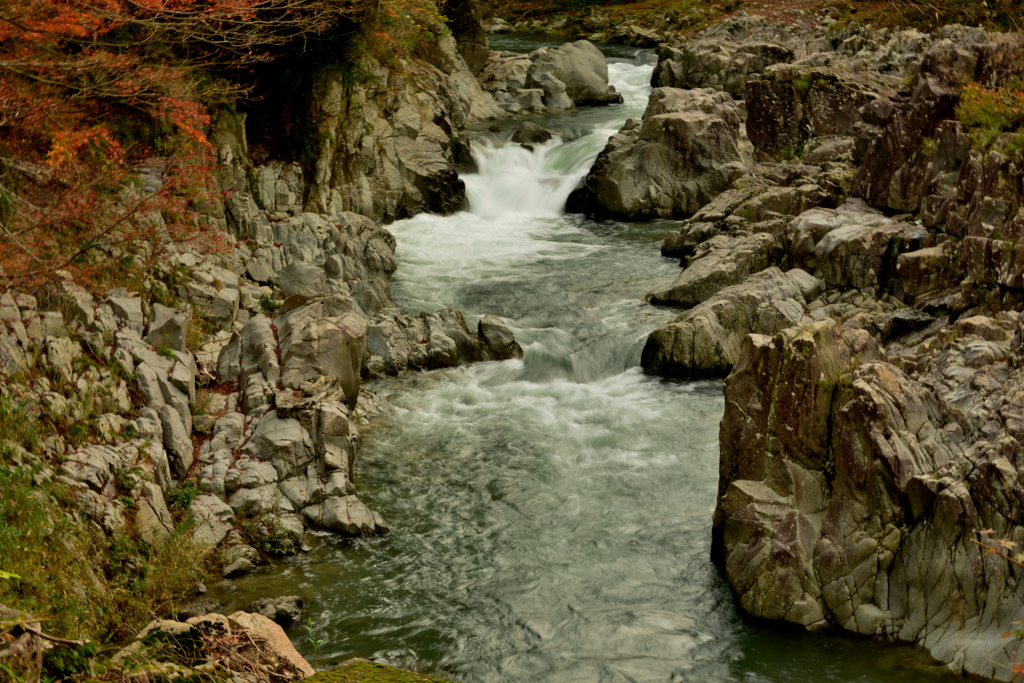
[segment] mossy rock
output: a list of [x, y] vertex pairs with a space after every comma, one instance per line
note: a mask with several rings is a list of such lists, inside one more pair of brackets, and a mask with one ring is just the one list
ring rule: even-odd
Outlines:
[[352, 659], [331, 670], [318, 673], [311, 677], [304, 679], [303, 683], [451, 683], [450, 681], [381, 664], [376, 663], [363, 659]]

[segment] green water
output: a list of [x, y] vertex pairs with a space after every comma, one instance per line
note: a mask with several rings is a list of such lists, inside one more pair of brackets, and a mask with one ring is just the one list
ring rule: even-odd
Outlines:
[[[671, 318], [674, 312], [646, 306], [641, 297], [678, 274], [678, 263], [661, 257], [657, 246], [671, 223], [598, 223], [561, 215], [565, 197], [624, 118], [642, 114], [648, 91], [647, 55], [621, 52], [612, 67], [612, 79], [627, 97], [624, 105], [547, 117], [544, 123], [569, 132], [570, 144], [551, 143], [532, 153], [497, 139], [477, 146], [480, 173], [466, 178], [471, 211], [451, 217], [422, 216], [390, 226], [399, 241], [395, 299], [410, 312], [452, 305], [463, 308], [470, 319], [491, 312], [506, 317], [526, 351], [524, 360], [485, 364], [401, 378], [372, 386], [401, 409], [368, 428], [355, 477], [361, 499], [385, 516], [395, 530], [387, 538], [347, 541], [323, 535], [314, 550], [231, 584], [228, 599], [236, 609], [263, 595], [300, 594], [324, 643], [316, 655], [319, 667], [354, 656], [375, 658], [469, 682], [820, 681], [947, 681], [941, 670], [916, 651], [858, 639], [753, 625], [739, 617], [727, 585], [709, 560], [710, 524], [717, 486], [718, 426], [723, 408], [722, 382], [671, 382], [643, 376], [637, 365], [648, 332]], [[312, 658], [312, 646], [299, 626], [289, 631], [303, 655]]]

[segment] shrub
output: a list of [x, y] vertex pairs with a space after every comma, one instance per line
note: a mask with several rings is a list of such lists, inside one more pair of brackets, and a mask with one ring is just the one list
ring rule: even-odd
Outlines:
[[[80, 521], [78, 509], [66, 486], [55, 483], [37, 485], [29, 468], [0, 467], [0, 568], [17, 578], [0, 580], [0, 603], [45, 619], [46, 630], [53, 635], [107, 642], [133, 635], [153, 617], [165, 615], [171, 606], [194, 595], [198, 583], [208, 577], [208, 549], [194, 542], [184, 527], [167, 540], [152, 547], [122, 530], [109, 538], [92, 522]], [[64, 662], [69, 668], [81, 664], [77, 655]], [[29, 672], [34, 681], [35, 669]]]
[[981, 149], [986, 149], [1005, 133], [1012, 132], [1019, 135], [1024, 124], [1024, 90], [1010, 87], [987, 88], [975, 82], [970, 82], [964, 85], [960, 101], [956, 109], [957, 118], [968, 128], [975, 146]]

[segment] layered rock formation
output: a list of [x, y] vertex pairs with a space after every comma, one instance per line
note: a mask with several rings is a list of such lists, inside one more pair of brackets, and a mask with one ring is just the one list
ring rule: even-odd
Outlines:
[[914, 31], [794, 34], [742, 19], [687, 45], [662, 48], [656, 79], [660, 84], [711, 87], [745, 97], [746, 132], [760, 162], [666, 238], [662, 253], [683, 259], [681, 276], [649, 296], [652, 303], [689, 309], [651, 334], [641, 360], [647, 372], [674, 377], [726, 376], [718, 500], [714, 517], [713, 551], [745, 613], [813, 628], [831, 627], [918, 644], [956, 671], [1009, 681], [1014, 641], [1001, 636], [1024, 611], [1015, 567], [984, 549], [992, 537], [1016, 543], [1024, 537], [1019, 501], [1024, 378], [1020, 370], [1022, 275], [1016, 240], [1021, 229], [1023, 157], [1007, 131], [982, 149], [956, 116], [962, 79], [975, 79], [990, 87], [1006, 83], [1014, 69], [1002, 55], [1024, 50], [1020, 37], [949, 26], [930, 37]]
[[[226, 196], [225, 204], [206, 206], [200, 219], [223, 229], [228, 251], [211, 257], [186, 244], [174, 246], [140, 293], [118, 289], [96, 296], [67, 278], [43, 300], [9, 291], [0, 296], [0, 373], [8, 382], [2, 395], [29, 405], [33, 415], [60, 431], [79, 425], [91, 437], [75, 447], [59, 436], [48, 436], [38, 453], [22, 457], [65, 483], [86, 514], [111, 535], [129, 530], [153, 545], [170, 537], [175, 527], [168, 503], [174, 492], [196, 520], [195, 540], [222, 548], [225, 576], [244, 574], [267, 555], [294, 552], [305, 546], [305, 531], [317, 529], [354, 536], [387, 533], [388, 523], [359, 500], [352, 480], [360, 439], [357, 417], [361, 379], [523, 355], [503, 320], [486, 315], [472, 331], [460, 311], [448, 309], [412, 316], [397, 308], [389, 295], [396, 240], [379, 222], [424, 210], [461, 209], [461, 186], [453, 167], [459, 131], [470, 119], [501, 115], [490, 96], [482, 90], [448, 36], [438, 40], [438, 61], [409, 65], [408, 72], [381, 72], [379, 81], [355, 90], [325, 75], [312, 106], [325, 133], [313, 173], [304, 165], [277, 160], [254, 166], [250, 157], [245, 116], [219, 112], [211, 137], [219, 149], [215, 176]], [[144, 182], [130, 192], [157, 192], [166, 180], [158, 159], [139, 170]]]
[[[247, 124], [246, 114], [223, 111], [216, 118], [218, 132], [213, 140], [237, 161], [221, 184], [238, 194], [228, 205], [228, 220], [233, 231], [244, 235], [252, 218], [261, 211], [288, 213], [298, 209], [331, 216], [351, 211], [385, 223], [422, 212], [449, 213], [463, 209], [466, 191], [454, 168], [467, 143], [459, 135], [467, 123], [505, 117], [490, 94], [483, 90], [475, 75], [481, 67], [487, 38], [471, 31], [476, 8], [453, 0], [445, 10], [458, 18], [460, 44], [442, 25], [432, 27], [438, 37], [422, 50], [421, 59], [403, 60], [390, 67], [365, 56], [344, 64], [310, 71], [304, 99], [287, 107], [274, 107]], [[281, 137], [280, 128], [306, 130], [308, 135], [292, 144], [304, 150], [295, 164], [254, 162], [251, 157], [245, 128], [259, 125], [261, 139]], [[255, 183], [249, 174], [259, 165]], [[285, 117], [282, 110], [299, 112]]]
[[726, 411], [722, 423], [721, 479], [715, 517], [715, 550], [744, 609], [755, 616], [785, 620], [811, 628], [835, 625], [849, 631], [923, 644], [935, 657], [972, 674], [1009, 680], [1009, 672], [1001, 668], [1016, 644], [1002, 635], [1024, 608], [1013, 569], [1003, 558], [985, 554], [983, 530], [1017, 542], [1024, 534], [1016, 501], [1024, 393], [1024, 373], [1012, 366], [1020, 350], [1020, 322], [1015, 312], [992, 319], [976, 317], [941, 332], [913, 351], [891, 348], [890, 358], [865, 330], [842, 329], [832, 320], [787, 329], [775, 336], [749, 335], [726, 385]]

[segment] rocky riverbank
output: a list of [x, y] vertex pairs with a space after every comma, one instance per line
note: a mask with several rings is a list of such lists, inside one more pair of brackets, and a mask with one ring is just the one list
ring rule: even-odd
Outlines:
[[994, 94], [985, 111], [998, 111], [1000, 97], [1012, 98], [1024, 68], [1021, 36], [950, 25], [933, 34], [852, 25], [837, 32], [795, 30], [740, 16], [682, 44], [661, 46], [648, 112], [612, 138], [569, 206], [602, 217], [674, 216], [686, 219], [663, 243], [663, 254], [682, 259], [680, 277], [648, 296], [652, 304], [685, 308], [674, 321], [652, 332], [642, 355], [645, 372], [670, 377], [726, 377], [719, 492], [714, 521], [714, 552], [743, 610], [753, 616], [916, 643], [958, 672], [1009, 681], [1015, 641], [1002, 635], [1023, 612], [1016, 567], [985, 550], [993, 538], [1018, 543], [1024, 536], [1019, 497], [1024, 396], [1019, 359], [1024, 331], [1019, 233], [1024, 225], [1020, 120], [993, 121], [977, 115], [978, 92]]
[[[450, 212], [464, 208], [465, 193], [454, 167], [469, 148], [459, 135], [467, 123], [506, 116], [480, 85], [462, 52], [472, 54], [465, 36], [439, 30], [432, 58], [388, 68], [367, 59], [364, 83], [354, 85], [332, 70], [312, 78], [311, 100], [301, 105], [322, 129], [312, 164], [252, 160], [245, 115], [225, 109], [215, 114], [209, 137], [217, 148], [218, 166], [211, 171], [225, 201], [202, 207], [193, 220], [212, 225], [229, 248], [219, 254], [182, 243], [167, 247], [168, 257], [136, 288], [89, 292], [65, 272], [39, 292], [7, 290], [0, 294], [0, 361], [3, 464], [20, 484], [24, 472], [48, 503], [39, 510], [41, 529], [20, 529], [45, 539], [48, 519], [67, 509], [74, 533], [113, 553], [124, 544], [145, 558], [174, 546], [201, 560], [199, 566], [182, 569], [200, 579], [211, 548], [219, 574], [235, 578], [269, 559], [307, 549], [306, 531], [322, 530], [348, 536], [386, 534], [389, 524], [359, 500], [352, 479], [360, 441], [358, 423], [386, 408], [371, 395], [359, 399], [362, 379], [523, 355], [503, 320], [487, 315], [470, 329], [461, 311], [450, 308], [413, 317], [396, 307], [389, 294], [396, 241], [381, 223], [423, 211]], [[155, 623], [137, 636], [146, 661], [163, 661], [150, 642], [169, 634], [175, 642], [197, 638], [224, 651], [207, 662], [250, 680], [278, 679], [307, 677], [313, 671], [279, 632], [251, 636], [253, 615], [200, 617], [187, 624]], [[14, 563], [3, 567], [11, 596], [48, 593], [33, 586], [50, 580]], [[157, 193], [166, 181], [162, 159], [151, 159], [139, 172], [138, 193]], [[162, 616], [176, 613], [204, 587], [194, 582], [159, 608]], [[283, 639], [285, 665], [257, 661], [264, 644]], [[85, 577], [106, 590], [105, 558]], [[244, 635], [256, 652], [226, 650]], [[35, 652], [0, 649], [12, 662]], [[33, 648], [53, 643], [27, 632]], [[159, 224], [164, 218], [156, 213], [139, 218]]]
[[[321, 129], [303, 163], [265, 158], [267, 148], [250, 149], [253, 128], [264, 140], [271, 117], [262, 109], [256, 119], [226, 108], [214, 113], [210, 134], [219, 162], [212, 172], [224, 202], [204, 204], [194, 217], [231, 247], [218, 253], [182, 242], [166, 247], [167, 258], [137, 287], [91, 292], [63, 271], [52, 285], [35, 292], [8, 290], [0, 294], [0, 371], [3, 377], [4, 462], [38, 511], [40, 525], [66, 509], [78, 552], [94, 546], [113, 553], [126, 544], [132, 563], [165, 551], [198, 564], [180, 568], [182, 589], [159, 606], [158, 619], [136, 635], [123, 658], [102, 662], [103, 669], [144, 673], [150, 664], [169, 677], [233, 672], [243, 681], [303, 677], [313, 672], [270, 621], [297, 620], [295, 605], [253, 604], [253, 614], [207, 615], [203, 567], [212, 564], [223, 578], [239, 577], [271, 559], [308, 550], [307, 533], [317, 531], [357, 537], [389, 533], [389, 522], [360, 502], [353, 482], [362, 423], [389, 407], [360, 388], [362, 380], [476, 362], [522, 357], [522, 350], [501, 318], [485, 315], [471, 330], [461, 311], [449, 308], [413, 316], [396, 307], [389, 293], [397, 241], [381, 223], [423, 212], [450, 213], [465, 207], [465, 189], [455, 169], [469, 161], [465, 126], [509, 116], [490, 93], [508, 94], [509, 87], [483, 89], [475, 74], [486, 65], [479, 52], [482, 36], [471, 5], [446, 9], [470, 13], [451, 35], [440, 29], [430, 57], [390, 67], [367, 59], [361, 84], [329, 69], [310, 78], [309, 100], [300, 107]], [[525, 82], [551, 110], [621, 101], [609, 83], [605, 58], [588, 42], [531, 54]], [[20, 611], [12, 632], [25, 646], [0, 650], [13, 663], [57, 642], [23, 628], [32, 619]], [[167, 180], [163, 159], [150, 159], [140, 170], [139, 195], [159, 192]], [[40, 582], [17, 563], [6, 567], [15, 597]], [[87, 575], [98, 587], [111, 580], [105, 556]], [[68, 648], [94, 672], [92, 656], [79, 642], [57, 643]], [[159, 224], [163, 217], [155, 213], [139, 219]], [[526, 126], [522, 138], [535, 141], [534, 129]]]
[[[1024, 65], [1021, 37], [952, 25], [932, 34], [865, 27], [785, 27], [743, 14], [686, 41], [635, 27], [593, 38], [660, 47], [648, 110], [613, 136], [567, 206], [597, 218], [682, 220], [663, 243], [662, 254], [682, 259], [680, 275], [648, 295], [651, 305], [682, 308], [676, 319], [652, 332], [641, 357], [646, 373], [677, 378], [726, 377], [718, 501], [714, 516], [714, 553], [745, 612], [757, 617], [919, 644], [955, 671], [1004, 680], [1015, 642], [1001, 636], [1023, 612], [1016, 567], [984, 550], [990, 539], [1022, 542], [1019, 471], [1024, 425], [1023, 257], [1018, 242], [1024, 229], [1024, 148], [1016, 106]], [[312, 530], [350, 536], [387, 534], [389, 522], [360, 502], [353, 478], [363, 420], [386, 407], [361, 390], [361, 380], [523, 355], [504, 321], [485, 315], [473, 329], [456, 308], [409, 316], [390, 297], [396, 242], [383, 224], [421, 212], [451, 213], [464, 207], [465, 190], [456, 168], [471, 161], [463, 131], [470, 123], [619, 102], [601, 53], [585, 40], [523, 54], [487, 52], [475, 7], [451, 7], [453, 35], [440, 30], [429, 57], [393, 66], [367, 62], [361, 84], [329, 70], [314, 75], [304, 111], [317, 130], [301, 163], [254, 155], [247, 116], [226, 109], [215, 112], [210, 136], [218, 150], [215, 178], [224, 200], [196, 211], [195, 221], [214, 226], [232, 247], [217, 256], [183, 243], [136, 289], [86, 290], [65, 273], [44, 292], [6, 291], [0, 296], [0, 366], [5, 470], [20, 472], [48, 536], [56, 518], [120, 551], [124, 541], [147, 557], [175, 543], [202, 558], [215, 550], [220, 577], [238, 577], [273, 556], [301, 553]], [[296, 618], [294, 605], [262, 604], [230, 616], [193, 614], [177, 603], [117, 655], [160, 662], [159, 675], [232, 675], [241, 680], [297, 679], [313, 673], [272, 621]], [[11, 615], [22, 650], [7, 645], [0, 657], [27, 657], [43, 650], [39, 624], [20, 611]], [[137, 193], [157, 192], [167, 180], [162, 159], [141, 166]], [[85, 567], [72, 592], [103, 583], [101, 572]], [[515, 142], [539, 143], [550, 131], [522, 125]], [[1, 569], [28, 592], [35, 578]]]

